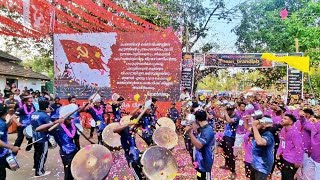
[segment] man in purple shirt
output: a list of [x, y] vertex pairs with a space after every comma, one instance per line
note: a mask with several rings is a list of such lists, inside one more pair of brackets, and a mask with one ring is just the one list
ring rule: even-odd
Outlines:
[[295, 125], [301, 133], [303, 146], [304, 154], [302, 167], [299, 169], [297, 173], [300, 178], [306, 180], [312, 180], [310, 173], [308, 173], [310, 169], [311, 159], [310, 161], [311, 145], [311, 129], [305, 127], [310, 127], [311, 124], [310, 119], [314, 114], [312, 110], [313, 109], [305, 109], [302, 111], [301, 109], [299, 112], [298, 119], [299, 119], [295, 124]]
[[296, 119], [293, 115], [289, 114], [287, 114], [283, 117], [282, 121], [282, 125], [284, 126], [281, 131], [280, 136], [280, 142], [276, 158], [280, 159], [281, 165], [282, 165], [280, 170], [282, 175], [282, 180], [294, 180], [295, 173], [297, 172], [298, 168], [302, 165], [303, 159], [303, 147], [301, 134], [297, 127], [293, 125], [296, 121]]
[[311, 146], [308, 160], [309, 160], [306, 165], [306, 169], [304, 166], [303, 173], [306, 176], [302, 176], [301, 179], [310, 180], [315, 180], [320, 179], [320, 132], [320, 117], [315, 117], [317, 118], [311, 118], [309, 123], [304, 126], [305, 129], [310, 131], [311, 133]]

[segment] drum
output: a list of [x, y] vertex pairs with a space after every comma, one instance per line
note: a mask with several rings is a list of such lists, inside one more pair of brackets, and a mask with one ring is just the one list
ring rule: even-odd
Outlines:
[[50, 144], [49, 147], [51, 149], [53, 149], [57, 147], [57, 144], [53, 136], [49, 135], [49, 140], [48, 140]]
[[170, 118], [166, 117], [162, 117], [158, 119], [156, 124], [156, 128], [163, 127], [167, 127], [175, 131], [176, 129], [175, 123]]
[[90, 123], [89, 121], [91, 127], [96, 127], [96, 123], [94, 119], [90, 119]]
[[[80, 123], [75, 123], [75, 125], [77, 129], [77, 132], [79, 136], [81, 134], [80, 132], [83, 132], [84, 129], [83, 128], [82, 125]], [[80, 131], [80, 132], [79, 131]]]
[[26, 127], [25, 128], [23, 131], [24, 136], [29, 139], [33, 138], [33, 132], [32, 127], [33, 126], [29, 125]]
[[122, 125], [130, 123], [132, 116], [128, 115], [129, 116], [123, 116], [120, 121], [121, 126]]
[[71, 172], [74, 178], [74, 179], [81, 180], [87, 180], [92, 179], [90, 180], [98, 179], [96, 180], [105, 179], [108, 174], [112, 164], [113, 160], [112, 154], [109, 149], [101, 145], [95, 144], [91, 144], [93, 145], [88, 145], [81, 149], [74, 157], [71, 164]]
[[105, 144], [112, 150], [116, 150], [121, 148], [120, 135], [118, 133], [114, 133], [113, 130], [115, 128], [119, 126], [119, 123], [115, 122], [110, 124], [105, 127], [102, 133], [102, 138]]
[[14, 155], [10, 153], [10, 155], [6, 157], [6, 160], [9, 166], [10, 170], [15, 171], [20, 168], [18, 163], [16, 159], [16, 155], [15, 157]]
[[151, 180], [172, 180], [176, 177], [178, 170], [178, 166], [176, 161], [171, 151], [163, 147], [155, 146], [148, 148], [143, 154], [141, 158], [141, 163], [143, 166], [143, 171], [147, 178]]
[[173, 130], [167, 127], [161, 127], [157, 129], [156, 129], [152, 137], [154, 142], [158, 145], [158, 146], [163, 147], [167, 149], [173, 149], [178, 143], [178, 137], [177, 133]]
[[71, 113], [77, 110], [78, 109], [78, 105], [74, 104], [70, 104], [65, 106], [60, 107], [59, 114], [59, 118], [63, 118], [67, 116]]
[[135, 138], [136, 145], [140, 152], [143, 152], [149, 147], [147, 143], [137, 134], [136, 133]]

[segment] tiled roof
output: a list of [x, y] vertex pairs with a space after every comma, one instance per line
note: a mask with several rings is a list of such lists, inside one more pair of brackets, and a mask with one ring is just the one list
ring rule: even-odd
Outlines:
[[21, 62], [21, 59], [20, 59], [9, 54], [5, 52], [0, 50], [0, 58], [2, 59], [6, 59], [12, 61], [17, 61]]
[[42, 74], [38, 73], [35, 72], [30, 69], [27, 69], [23, 66], [17, 63], [11, 62], [6, 59], [4, 59], [0, 57], [0, 75], [7, 75], [20, 77], [37, 79], [46, 80], [50, 80], [50, 78]]

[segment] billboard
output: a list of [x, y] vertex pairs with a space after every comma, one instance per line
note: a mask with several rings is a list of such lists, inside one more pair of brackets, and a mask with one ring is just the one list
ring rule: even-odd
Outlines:
[[248, 54], [250, 53], [246, 54], [210, 54], [206, 55], [205, 60], [205, 66], [216, 67], [220, 68], [235, 67], [242, 67], [247, 68], [251, 67], [258, 68], [271, 68], [273, 65], [271, 61], [268, 61], [261, 59], [262, 54], [260, 53], [254, 53]]
[[133, 100], [136, 95], [143, 97], [146, 95], [155, 97], [163, 101], [179, 99], [181, 74], [181, 45], [178, 38], [172, 33], [152, 32], [137, 33], [119, 32], [112, 32], [110, 33], [92, 33], [70, 34], [54, 34], [54, 51], [55, 91], [58, 96], [64, 98], [71, 95], [75, 95], [80, 99], [86, 99], [99, 89], [102, 96], [108, 99], [111, 98], [112, 93], [117, 93], [129, 100]]
[[182, 59], [182, 63], [181, 80], [181, 89], [186, 88], [187, 88], [192, 92], [193, 85], [194, 65], [194, 54], [190, 53], [183, 53]]

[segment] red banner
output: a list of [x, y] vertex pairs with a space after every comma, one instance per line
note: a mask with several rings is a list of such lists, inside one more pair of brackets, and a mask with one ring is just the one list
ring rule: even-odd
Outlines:
[[181, 67], [181, 45], [178, 38], [172, 33], [149, 32], [145, 33], [113, 32], [115, 33], [94, 33], [72, 34], [56, 34], [54, 37], [55, 83], [56, 91], [59, 97], [66, 97], [72, 94], [78, 96], [79, 98], [86, 99], [96, 91], [95, 87], [99, 87], [101, 95], [110, 100], [112, 93], [117, 93], [123, 96], [127, 100], [133, 100], [137, 101], [145, 98], [146, 95], [155, 97], [162, 101], [167, 101], [178, 100], [180, 93]]
[[26, 25], [30, 25], [31, 28], [37, 31], [41, 32], [45, 34], [49, 34], [50, 33], [53, 21], [52, 22], [53, 12], [53, 6], [47, 2], [46, 1], [32, 0], [26, 0], [24, 1], [23, 2], [23, 11], [24, 21]]

